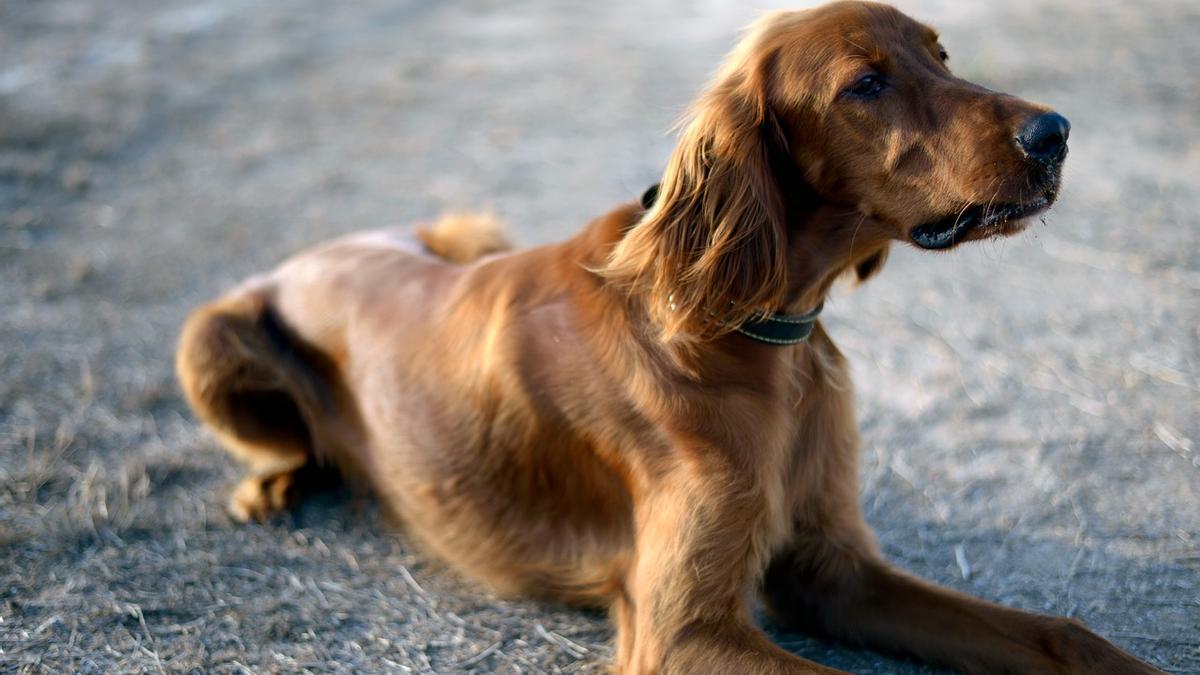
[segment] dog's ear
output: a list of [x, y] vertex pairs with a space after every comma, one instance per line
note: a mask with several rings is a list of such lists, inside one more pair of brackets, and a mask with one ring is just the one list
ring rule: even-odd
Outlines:
[[777, 156], [785, 140], [767, 102], [766, 85], [770, 59], [751, 55], [735, 55], [716, 83], [698, 103], [667, 166], [654, 205], [615, 248], [601, 273], [642, 299], [663, 340], [711, 338], [729, 331], [757, 312], [776, 310], [785, 292], [785, 238], [784, 205], [772, 166], [772, 157]]

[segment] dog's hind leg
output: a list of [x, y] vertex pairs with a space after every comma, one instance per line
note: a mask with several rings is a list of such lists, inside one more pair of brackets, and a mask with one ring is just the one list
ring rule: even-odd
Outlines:
[[182, 332], [176, 360], [177, 370], [185, 395], [198, 416], [213, 428], [224, 446], [245, 465], [247, 476], [232, 492], [228, 510], [237, 521], [263, 520], [285, 508], [296, 497], [297, 473], [314, 458], [314, 424], [323, 409], [319, 374], [314, 371], [313, 363], [274, 314], [263, 291], [240, 291], [199, 309], [190, 316]]

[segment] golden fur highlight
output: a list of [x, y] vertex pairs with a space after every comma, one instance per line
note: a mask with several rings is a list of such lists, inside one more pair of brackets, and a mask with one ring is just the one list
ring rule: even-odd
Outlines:
[[431, 254], [456, 264], [466, 264], [488, 255], [505, 252], [513, 248], [502, 222], [492, 213], [451, 212], [441, 215], [432, 225], [416, 227], [415, 233]]

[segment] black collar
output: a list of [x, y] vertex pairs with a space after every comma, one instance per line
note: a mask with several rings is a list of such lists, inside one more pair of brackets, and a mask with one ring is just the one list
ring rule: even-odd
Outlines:
[[735, 329], [739, 333], [755, 340], [775, 345], [793, 345], [806, 341], [813, 331], [823, 307], [823, 301], [814, 309], [807, 313], [799, 315], [790, 315], [779, 313], [749, 320]]

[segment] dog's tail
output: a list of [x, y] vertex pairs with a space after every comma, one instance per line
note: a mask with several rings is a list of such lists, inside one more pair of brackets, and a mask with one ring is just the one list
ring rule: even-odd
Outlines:
[[263, 292], [257, 291], [236, 293], [199, 308], [185, 321], [176, 356], [176, 369], [184, 394], [197, 415], [214, 429], [230, 451], [248, 464], [251, 471], [262, 475], [299, 468], [316, 454], [311, 424], [324, 408], [320, 375], [272, 310]]
[[505, 232], [504, 224], [491, 213], [468, 213], [458, 212], [441, 215], [433, 224], [416, 229], [416, 235], [431, 253], [449, 262], [457, 264], [467, 264], [487, 255], [511, 250], [512, 246]]

